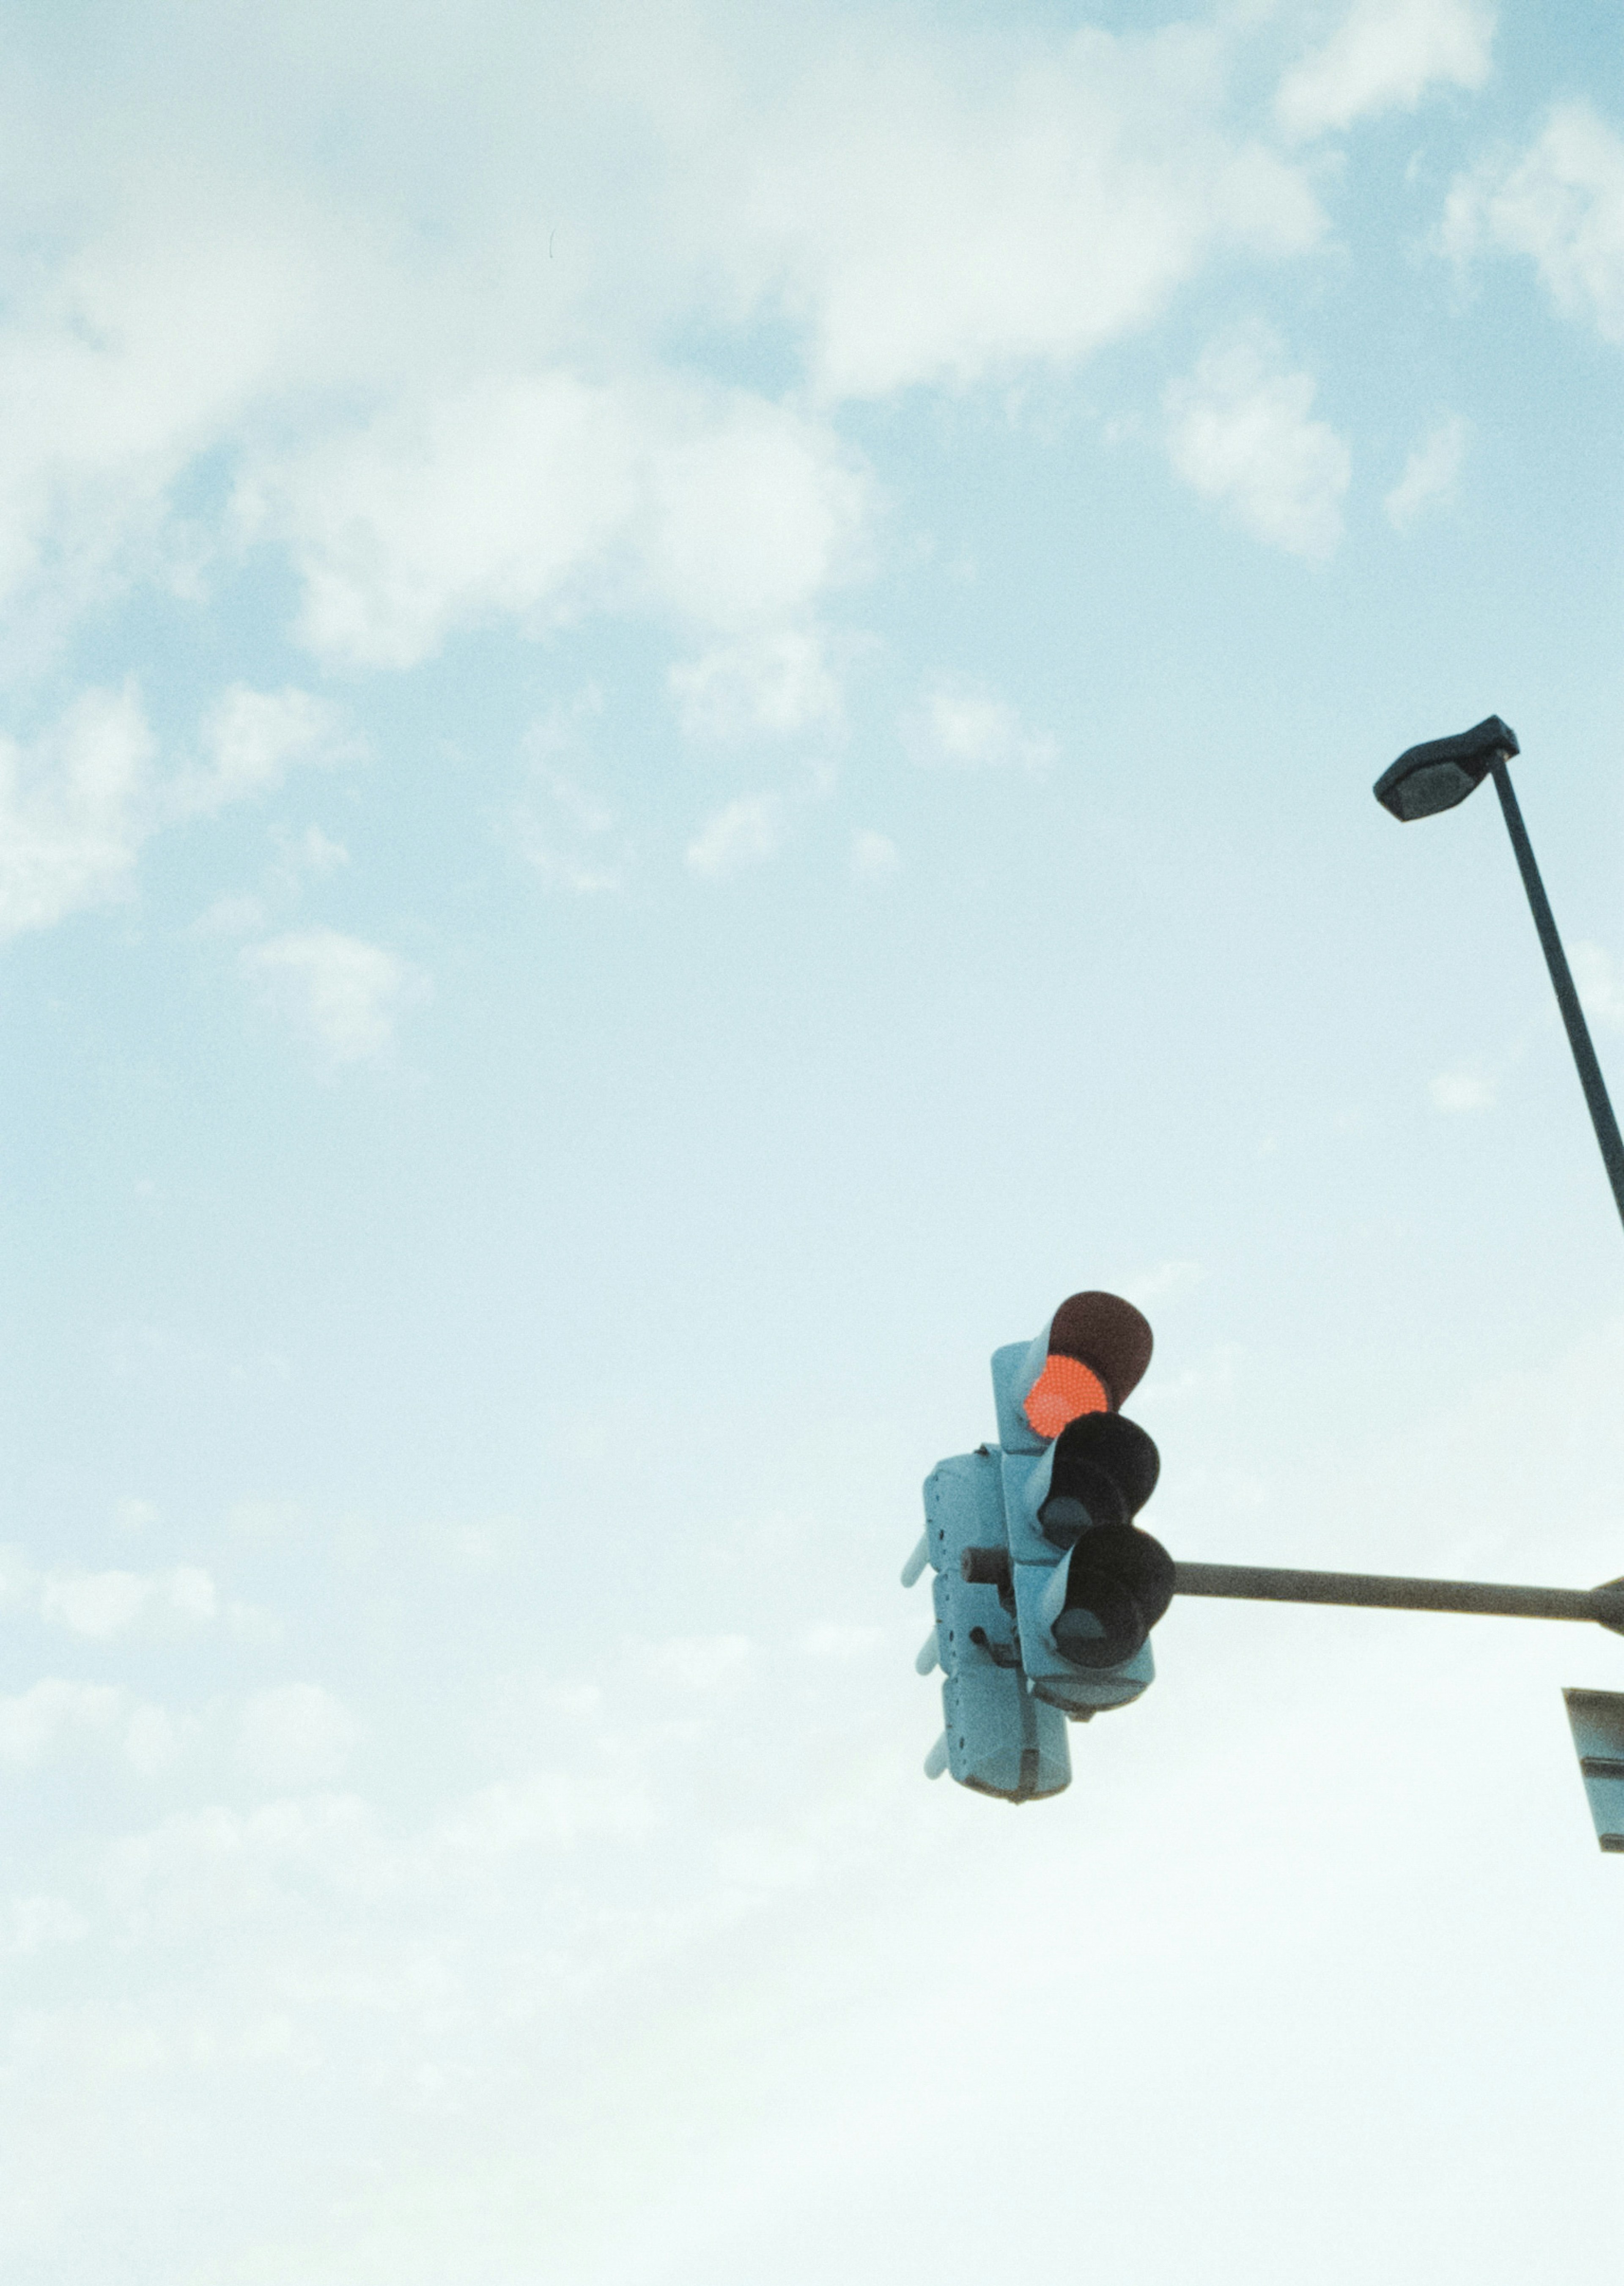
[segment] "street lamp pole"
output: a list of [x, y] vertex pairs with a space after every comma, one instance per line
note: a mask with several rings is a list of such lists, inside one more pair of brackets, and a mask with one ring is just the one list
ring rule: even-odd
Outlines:
[[1561, 1013], [1620, 1221], [1624, 1224], [1624, 1145], [1510, 779], [1508, 761], [1520, 751], [1515, 732], [1495, 715], [1463, 733], [1407, 749], [1375, 783], [1376, 798], [1401, 823], [1435, 815], [1466, 800], [1486, 776], [1492, 775]]
[[1493, 760], [1492, 775], [1514, 850], [1620, 1219], [1624, 1223], [1624, 1145], [1556, 924], [1512, 785], [1506, 756], [1502, 751]]

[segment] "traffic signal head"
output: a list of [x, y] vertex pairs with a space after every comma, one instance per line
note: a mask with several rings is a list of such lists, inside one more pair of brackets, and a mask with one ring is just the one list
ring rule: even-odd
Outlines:
[[942, 1667], [943, 1732], [926, 1768], [932, 1777], [946, 1772], [969, 1789], [1019, 1802], [1061, 1791], [1070, 1781], [1070, 1762], [1063, 1713], [1032, 1692], [1021, 1662], [998, 1454], [984, 1448], [942, 1462], [924, 1485], [926, 1533], [903, 1575], [906, 1586], [928, 1565], [932, 1567], [934, 1628], [916, 1663], [923, 1673]]
[[927, 1531], [903, 1573], [905, 1585], [933, 1566], [935, 1627], [917, 1663], [923, 1673], [942, 1667], [945, 1731], [926, 1762], [926, 1771], [1018, 1802], [1062, 1790], [1070, 1779], [1065, 1724], [1133, 1700], [1155, 1677], [1148, 1636], [1172, 1598], [1172, 1560], [1134, 1521], [1156, 1485], [1160, 1461], [1153, 1440], [1118, 1410], [1148, 1366], [1154, 1337], [1141, 1313], [1120, 1297], [1092, 1290], [1068, 1297], [1034, 1342], [1001, 1348], [991, 1361], [1001, 1445], [942, 1462], [925, 1486]]
[[1022, 1665], [1037, 1694], [1078, 1715], [1129, 1701], [1154, 1678], [1147, 1636], [1171, 1601], [1171, 1558], [1132, 1521], [1155, 1489], [1160, 1462], [1153, 1439], [1116, 1409], [1139, 1382], [1150, 1360], [1154, 1336], [1142, 1313], [1119, 1297], [1092, 1291], [1069, 1297], [1032, 1344], [1001, 1349], [993, 1359], [1009, 1544]]

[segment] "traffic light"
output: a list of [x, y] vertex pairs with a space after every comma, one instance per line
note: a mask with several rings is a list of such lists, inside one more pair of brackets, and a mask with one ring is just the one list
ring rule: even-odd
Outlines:
[[1062, 1791], [1070, 1776], [1065, 1723], [1132, 1701], [1155, 1676], [1148, 1635], [1172, 1599], [1172, 1560], [1134, 1521], [1156, 1486], [1160, 1458], [1148, 1435], [1118, 1411], [1148, 1366], [1154, 1337], [1143, 1315], [1120, 1297], [1092, 1291], [1069, 1297], [1032, 1343], [1012, 1344], [994, 1353], [992, 1372], [1000, 1445], [942, 1462], [925, 1484], [926, 1532], [903, 1574], [905, 1586], [933, 1566], [936, 1628], [918, 1661], [921, 1673], [942, 1666], [945, 1732], [926, 1765], [928, 1776], [949, 1772], [971, 1788], [1020, 1801]]
[[1624, 1695], [1590, 1690], [1567, 1689], [1564, 1694], [1581, 1772], [1600, 1849], [1609, 1854], [1624, 1853]]

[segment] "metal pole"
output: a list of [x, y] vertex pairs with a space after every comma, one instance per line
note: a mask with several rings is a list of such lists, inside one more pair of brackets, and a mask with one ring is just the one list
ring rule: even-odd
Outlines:
[[1620, 1220], [1624, 1222], [1624, 1145], [1510, 780], [1506, 755], [1500, 752], [1492, 764], [1494, 783], [1568, 1037]]
[[1377, 1575], [1179, 1563], [1175, 1565], [1174, 1595], [1590, 1621], [1624, 1634], [1624, 1581], [1588, 1591]]

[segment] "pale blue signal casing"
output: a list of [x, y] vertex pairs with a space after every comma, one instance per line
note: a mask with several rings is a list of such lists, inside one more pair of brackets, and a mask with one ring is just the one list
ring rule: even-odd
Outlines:
[[1149, 1640], [1131, 1658], [1111, 1669], [1082, 1670], [1056, 1651], [1049, 1625], [1063, 1604], [1063, 1577], [1073, 1551], [1051, 1541], [1037, 1525], [1037, 1511], [1048, 1492], [1054, 1446], [1037, 1434], [1026, 1419], [1023, 1403], [1047, 1360], [1048, 1326], [1033, 1343], [1005, 1345], [993, 1354], [992, 1376], [1002, 1452], [999, 1456], [1007, 1534], [1012, 1558], [1021, 1659], [1038, 1697], [1078, 1716], [1133, 1702], [1155, 1677]]
[[[1006, 1548], [999, 1454], [986, 1447], [940, 1462], [924, 1485], [928, 1560], [934, 1572], [933, 1588], [938, 1655], [944, 1672], [942, 1692], [948, 1770], [957, 1782], [1016, 1802], [1058, 1793], [1069, 1784], [1071, 1774], [1065, 1720], [1058, 1707], [1031, 1691], [1021, 1666], [1014, 1624], [994, 1586], [965, 1581], [960, 1572], [961, 1552], [967, 1547]], [[985, 1642], [972, 1641], [973, 1630], [980, 1630]]]
[[1569, 1689], [1564, 1695], [1598, 1842], [1603, 1852], [1624, 1854], [1624, 1694]]

